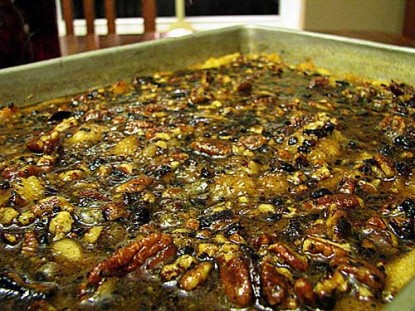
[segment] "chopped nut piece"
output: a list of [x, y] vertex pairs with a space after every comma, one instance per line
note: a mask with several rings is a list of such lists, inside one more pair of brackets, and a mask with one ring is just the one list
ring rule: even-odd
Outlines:
[[81, 179], [83, 175], [84, 175], [82, 170], [72, 170], [59, 174], [59, 178], [64, 182], [68, 182], [70, 181], [77, 180]]
[[53, 243], [52, 246], [53, 255], [58, 259], [62, 259], [66, 261], [74, 263], [79, 261], [82, 260], [83, 256], [82, 248], [78, 245], [78, 243], [71, 239], [66, 238], [60, 240]]
[[35, 138], [28, 142], [27, 145], [28, 149], [32, 151], [47, 154], [51, 154], [56, 151], [59, 145], [59, 138], [60, 136], [58, 131], [53, 131], [51, 132], [43, 135], [37, 138]]
[[134, 154], [138, 147], [138, 141], [136, 137], [134, 136], [128, 136], [119, 141], [113, 149], [113, 153], [117, 155], [122, 155], [126, 156]]
[[129, 213], [125, 207], [123, 203], [119, 202], [110, 202], [112, 203], [108, 203], [101, 207], [101, 208], [106, 219], [112, 221], [117, 219], [124, 218], [128, 217]]
[[2, 237], [6, 242], [7, 243], [13, 245], [17, 244], [19, 242], [19, 238], [16, 234], [4, 233], [3, 232]]
[[35, 220], [35, 215], [30, 211], [25, 211], [27, 212], [23, 212], [18, 218], [18, 220], [23, 226], [27, 225], [31, 223]]
[[10, 207], [0, 208], [0, 223], [3, 225], [9, 225], [19, 216], [19, 212], [14, 209]]
[[315, 294], [316, 293], [318, 303], [322, 308], [329, 309], [333, 309], [335, 302], [332, 298], [335, 291], [340, 293], [345, 292], [349, 289], [348, 283], [343, 275], [336, 270], [332, 276], [325, 279], [320, 282], [318, 282], [314, 289]]
[[248, 195], [250, 196], [254, 194], [256, 190], [255, 188], [255, 184], [254, 180], [250, 177], [235, 176], [227, 175], [222, 175], [215, 178], [215, 183], [211, 185], [212, 191], [214, 194], [214, 201], [219, 200], [223, 198], [235, 198], [242, 195]]
[[219, 249], [219, 248], [216, 244], [206, 243], [200, 243], [198, 246], [197, 258], [198, 257], [205, 257], [203, 256], [213, 257], [215, 256]]
[[58, 240], [62, 238], [68, 233], [71, 231], [74, 221], [70, 213], [66, 211], [61, 211], [50, 221], [49, 228], [49, 232], [50, 232], [55, 235], [54, 240]]
[[77, 132], [72, 136], [65, 141], [69, 144], [72, 145], [83, 143], [91, 143], [96, 142], [102, 139], [102, 134], [103, 130], [100, 126], [94, 125], [90, 126], [81, 126]]
[[258, 211], [263, 214], [271, 214], [276, 212], [276, 211], [275, 207], [271, 204], [259, 204], [257, 208]]
[[213, 267], [213, 264], [210, 262], [202, 262], [192, 269], [186, 272], [180, 279], [178, 283], [179, 287], [187, 291], [190, 291], [201, 285], [207, 278], [209, 274]]
[[92, 244], [96, 243], [100, 235], [103, 230], [103, 227], [101, 226], [97, 226], [89, 229], [85, 234], [82, 241], [88, 244]]
[[28, 202], [40, 199], [44, 196], [44, 188], [43, 184], [39, 178], [34, 176], [31, 176], [27, 178], [22, 178], [20, 179], [20, 183], [17, 183], [15, 187], [17, 192]]
[[163, 279], [168, 281], [173, 279], [180, 275], [191, 267], [197, 263], [197, 260], [193, 257], [189, 255], [183, 255], [178, 258], [171, 264], [165, 265], [162, 269], [160, 273]]

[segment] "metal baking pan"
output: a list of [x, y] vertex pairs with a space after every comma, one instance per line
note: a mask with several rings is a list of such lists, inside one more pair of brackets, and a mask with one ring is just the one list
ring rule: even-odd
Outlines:
[[0, 105], [4, 105], [12, 102], [17, 105], [26, 105], [53, 98], [72, 94], [93, 87], [107, 85], [119, 79], [129, 79], [137, 74], [143, 74], [161, 70], [170, 70], [179, 69], [202, 61], [212, 56], [220, 56], [235, 52], [250, 53], [264, 52], [280, 54], [285, 62], [294, 64], [310, 60], [318, 67], [322, 67], [339, 74], [352, 73], [358, 76], [379, 80], [395, 80], [415, 84], [415, 49], [405, 48], [320, 34], [251, 26], [240, 26], [230, 28], [198, 33], [190, 36], [178, 38], [168, 38], [157, 41], [147, 42], [75, 55], [38, 63], [0, 70]]
[[[329, 35], [252, 26], [239, 26], [230, 28], [199, 33], [186, 37], [165, 39], [86, 53], [38, 63], [0, 70], [0, 107], [12, 103], [18, 106], [26, 106], [45, 100], [81, 92], [93, 87], [108, 85], [120, 79], [130, 79], [135, 75], [141, 75], [156, 71], [181, 69], [204, 60], [212, 56], [217, 57], [236, 52], [247, 53], [279, 53], [285, 62], [293, 64], [311, 60], [317, 67], [325, 68], [337, 74], [348, 74], [382, 81], [395, 80], [415, 85], [415, 49], [405, 48], [353, 39], [348, 39]], [[415, 279], [401, 291], [392, 303], [387, 306], [385, 310], [415, 311]]]

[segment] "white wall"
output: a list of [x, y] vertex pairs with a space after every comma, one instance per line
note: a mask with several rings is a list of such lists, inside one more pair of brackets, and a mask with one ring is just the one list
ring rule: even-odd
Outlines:
[[305, 0], [303, 27], [304, 30], [323, 31], [346, 30], [374, 31], [397, 34], [402, 34], [404, 18], [405, 0]]

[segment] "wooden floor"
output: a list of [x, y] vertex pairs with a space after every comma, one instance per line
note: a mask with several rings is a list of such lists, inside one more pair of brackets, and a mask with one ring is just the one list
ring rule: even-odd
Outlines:
[[[59, 38], [62, 56], [70, 55], [84, 52], [123, 45], [159, 39], [165, 37], [167, 34], [159, 33], [147, 33], [149, 34], [125, 35], [111, 35], [99, 36], [95, 35], [79, 36], [65, 36]], [[415, 48], [415, 40], [402, 36], [378, 32], [346, 31], [337, 31], [329, 33], [341, 36], [362, 39], [377, 42]]]

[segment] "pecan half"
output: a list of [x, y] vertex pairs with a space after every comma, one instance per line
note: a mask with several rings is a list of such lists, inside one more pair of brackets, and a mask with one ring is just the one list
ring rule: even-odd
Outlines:
[[167, 261], [171, 258], [176, 254], [177, 249], [175, 245], [171, 243], [167, 245], [153, 256], [154, 257], [149, 257], [147, 261], [146, 260], [145, 268], [148, 269], [153, 269], [158, 267]]
[[139, 192], [143, 191], [146, 187], [152, 184], [153, 180], [153, 179], [147, 176], [143, 175], [130, 180], [123, 184], [122, 184], [116, 188], [116, 192], [126, 193]]
[[267, 248], [272, 242], [272, 239], [270, 235], [266, 233], [262, 233], [252, 241], [252, 243], [255, 249], [258, 251], [263, 248]]
[[307, 279], [303, 278], [300, 278], [295, 281], [294, 286], [294, 292], [297, 296], [301, 304], [305, 306], [314, 306], [315, 304], [315, 293], [314, 293], [312, 284]]
[[60, 207], [62, 202], [61, 201], [59, 197], [53, 196], [54, 197], [49, 197], [42, 201], [31, 206], [30, 209], [33, 213], [34, 215], [38, 217], [43, 215], [47, 215], [51, 213], [55, 207]]
[[325, 76], [316, 76], [318, 77], [314, 77], [310, 82], [308, 87], [311, 88], [324, 88], [331, 85], [330, 84], [329, 79]]
[[191, 144], [192, 149], [203, 154], [205, 154], [212, 157], [226, 157], [232, 154], [232, 149], [231, 145], [223, 141], [216, 139], [204, 139], [202, 140], [196, 141]]
[[378, 166], [384, 174], [386, 178], [392, 178], [396, 175], [396, 171], [394, 166], [392, 162], [385, 156], [379, 153], [378, 153], [374, 155], [373, 158]]
[[364, 201], [354, 194], [340, 193], [336, 194], [327, 195], [318, 198], [314, 200], [307, 201], [303, 204], [303, 208], [307, 210], [314, 210], [318, 211], [326, 209], [332, 205], [336, 205], [338, 207], [351, 208], [364, 207]]
[[328, 240], [316, 237], [310, 237], [303, 241], [303, 252], [307, 253], [315, 259], [315, 260], [326, 261], [330, 260], [334, 258], [338, 258], [347, 256], [349, 252], [346, 248], [340, 246]]
[[217, 257], [217, 260], [219, 265], [220, 277], [224, 291], [230, 301], [242, 307], [249, 305], [251, 303], [253, 296], [253, 291], [251, 283], [248, 263], [240, 256], [236, 254], [222, 254]]
[[395, 254], [399, 251], [397, 247], [399, 243], [397, 238], [388, 228], [384, 220], [379, 217], [375, 216], [367, 220], [367, 221], [362, 227], [362, 232], [364, 237], [362, 241], [361, 246], [367, 249], [375, 249], [380, 252], [384, 254]]
[[23, 256], [29, 257], [33, 257], [37, 255], [38, 250], [39, 246], [39, 242], [36, 233], [33, 231], [29, 231], [25, 233], [22, 244], [22, 248], [21, 252]]
[[242, 145], [250, 150], [256, 150], [263, 146], [263, 145], [267, 143], [267, 139], [263, 136], [258, 134], [256, 135], [254, 135], [244, 136], [240, 138], [239, 139], [239, 143], [243, 144]]
[[134, 134], [138, 132], [142, 129], [146, 129], [154, 127], [154, 125], [152, 122], [140, 120], [135, 120], [131, 121], [128, 121], [125, 125], [125, 133], [129, 134], [130, 135]]
[[291, 267], [300, 271], [306, 271], [308, 268], [308, 263], [307, 259], [303, 256], [298, 254], [286, 246], [282, 244], [277, 242], [269, 246], [268, 249], [271, 252], [277, 255], [277, 257], [281, 259], [283, 262], [287, 264]]
[[287, 297], [287, 289], [288, 285], [285, 277], [278, 273], [274, 266], [266, 262], [261, 264], [260, 268], [260, 272], [262, 288], [264, 294], [269, 304], [273, 306], [275, 305], [279, 305], [283, 303]]
[[341, 178], [343, 179], [339, 182], [338, 189], [339, 187], [339, 192], [348, 194], [352, 194], [355, 192], [356, 186], [356, 180], [349, 178]]
[[[166, 234], [158, 233], [152, 233], [140, 240], [132, 243], [125, 247], [119, 249], [111, 256], [97, 265], [90, 274], [88, 278], [88, 284], [95, 285], [99, 284], [103, 277], [123, 275], [134, 270], [140, 266], [144, 265], [149, 260], [157, 256], [161, 252], [162, 255], [167, 251], [168, 256], [172, 254], [172, 249], [175, 249], [171, 236]], [[165, 260], [167, 256], [160, 256]], [[150, 267], [155, 266], [150, 262]]]
[[333, 261], [332, 264], [336, 269], [338, 271], [345, 275], [351, 276], [358, 281], [366, 285], [370, 288], [377, 292], [383, 290], [385, 285], [386, 275], [385, 273], [375, 266], [369, 263], [362, 260], [355, 259], [349, 258], [342, 258]]

